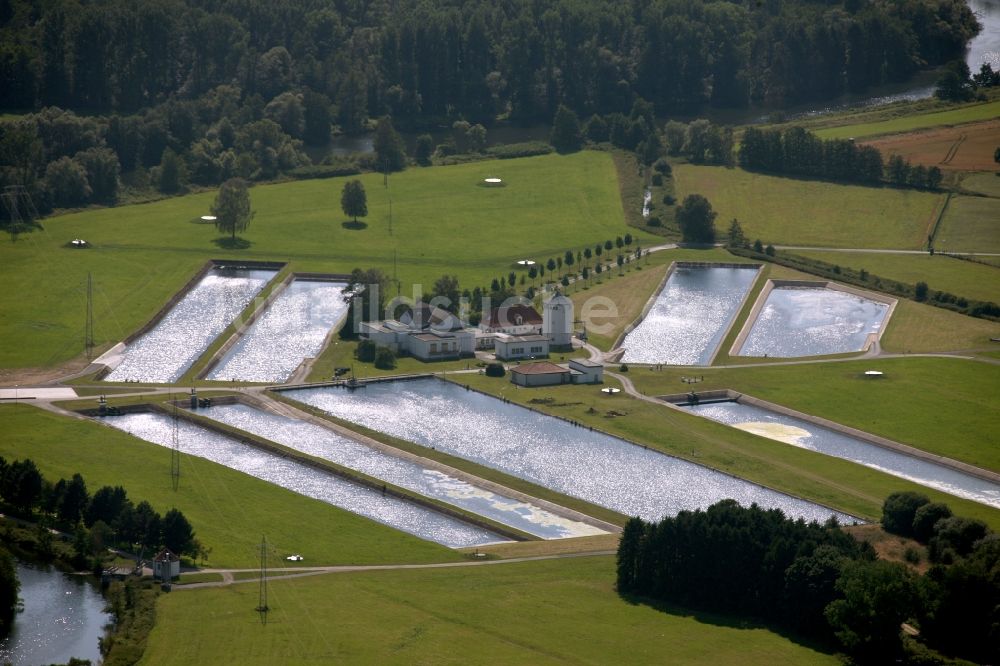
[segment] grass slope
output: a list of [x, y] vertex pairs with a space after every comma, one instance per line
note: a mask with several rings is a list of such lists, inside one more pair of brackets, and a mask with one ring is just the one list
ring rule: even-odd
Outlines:
[[690, 664], [749, 663], [836, 664], [837, 659], [758, 627], [746, 626], [722, 616], [692, 616], [676, 608], [663, 611], [625, 601], [613, 591], [614, 559], [608, 556], [444, 570], [393, 571], [330, 575], [307, 579], [274, 581], [269, 587], [269, 624], [261, 626], [254, 611], [258, 588], [251, 584], [209, 590], [181, 591], [159, 597], [157, 621], [141, 664], [244, 663], [459, 664], [478, 663], [501, 664], [613, 663], [662, 664], [668, 654], [670, 662]]
[[1000, 115], [1000, 101], [992, 101], [984, 103], [971, 104], [948, 110], [917, 114], [905, 114], [898, 117], [879, 121], [858, 123], [816, 130], [816, 134], [825, 139], [842, 138], [857, 138], [912, 131], [918, 129], [993, 119]]
[[[957, 513], [980, 518], [1000, 528], [1000, 511], [977, 503], [956, 498], [857, 464], [754, 435], [661, 405], [640, 401], [623, 394], [608, 396], [593, 386], [564, 386], [530, 389], [515, 389], [507, 379], [469, 376], [461, 378], [462, 383], [524, 405], [533, 399], [552, 399], [552, 404], [529, 404], [534, 408], [604, 430], [613, 434], [784, 492], [820, 503], [868, 520], [878, 520], [885, 496], [898, 490], [914, 490], [950, 504]], [[637, 366], [628, 374], [638, 385], [644, 377], [670, 377], [671, 381], [659, 393], [688, 391], [691, 387], [680, 382], [680, 375], [692, 374], [690, 370], [654, 372]], [[741, 371], [728, 370], [724, 376], [707, 369], [703, 386], [707, 389], [730, 386]], [[969, 423], [969, 430], [996, 422], [994, 418], [981, 416]], [[605, 385], [619, 386], [614, 379], [606, 378]], [[826, 393], [826, 400], [836, 399], [836, 394]]]
[[1000, 268], [954, 259], [941, 255], [902, 255], [820, 251], [796, 251], [793, 253], [829, 263], [856, 269], [866, 269], [869, 273], [911, 284], [921, 281], [926, 282], [931, 290], [944, 291], [971, 299], [1000, 302]]
[[674, 169], [679, 201], [689, 194], [701, 194], [708, 198], [718, 215], [716, 222], [717, 232], [724, 235], [732, 218], [737, 218], [749, 239], [761, 239], [764, 243], [849, 248], [920, 249], [926, 240], [927, 229], [941, 195], [917, 191], [868, 187], [777, 177], [722, 167], [679, 165]]
[[176, 506], [193, 524], [198, 539], [211, 549], [210, 566], [258, 567], [260, 535], [264, 533], [277, 554], [301, 553], [310, 564], [418, 562], [450, 561], [461, 558], [455, 551], [403, 533], [319, 501], [310, 499], [197, 457], [182, 455], [180, 489], [176, 492], [171, 489], [169, 450], [96, 423], [63, 417], [23, 405], [1, 405], [0, 414], [4, 435], [0, 440], [0, 455], [8, 460], [31, 457], [46, 477], [53, 482], [78, 472], [83, 475], [91, 492], [104, 485], [123, 485], [135, 503], [146, 498], [161, 514]]
[[[292, 261], [295, 270], [347, 272], [356, 267], [379, 266], [392, 274], [394, 252], [403, 293], [409, 295], [411, 284], [422, 283], [426, 292], [443, 273], [456, 274], [464, 287], [488, 286], [493, 276], [506, 275], [516, 260], [528, 257], [540, 260], [626, 233], [614, 164], [609, 153], [586, 152], [410, 170], [390, 176], [388, 190], [377, 173], [360, 176], [368, 194], [367, 229], [346, 229], [339, 202], [344, 179], [314, 180], [255, 187], [250, 192], [256, 215], [245, 237], [253, 244], [247, 249], [227, 249], [214, 244], [219, 235], [212, 226], [192, 222], [208, 211], [215, 193], [207, 192], [140, 205], [94, 210], [47, 219], [44, 231], [23, 235], [17, 243], [0, 242], [0, 262], [4, 266], [8, 287], [0, 297], [0, 367], [7, 368], [58, 364], [82, 353], [87, 273], [94, 274], [97, 345], [115, 343], [149, 319], [206, 260], [219, 257]], [[478, 185], [489, 174], [504, 177], [506, 188], [485, 188]], [[84, 238], [94, 246], [87, 251], [64, 248], [73, 238]], [[632, 228], [632, 233], [646, 246], [655, 238]], [[392, 235], [389, 226], [389, 197], [392, 201]]]
[[941, 251], [964, 252], [985, 252], [996, 253], [1000, 252], [1000, 199], [984, 197], [960, 196], [952, 199], [943, 217], [935, 238], [935, 249]]
[[[955, 358], [894, 358], [815, 364], [704, 370], [705, 381], [697, 386], [698, 390], [729, 388], [914, 446], [1000, 472], [1000, 451], [995, 445], [995, 434], [1000, 428], [1000, 413], [995, 409], [996, 387], [1000, 381], [1000, 366]], [[658, 395], [689, 391], [679, 378], [691, 372], [683, 369], [666, 369], [662, 372], [634, 371], [630, 376], [638, 388], [647, 394]], [[875, 381], [864, 379], [862, 372], [873, 368], [886, 372], [883, 379]]]

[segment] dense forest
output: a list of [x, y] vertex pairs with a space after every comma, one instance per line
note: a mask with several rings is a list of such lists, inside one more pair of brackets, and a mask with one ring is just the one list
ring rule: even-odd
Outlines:
[[[906, 564], [878, 558], [869, 543], [857, 540], [832, 521], [823, 525], [785, 518], [781, 510], [739, 506], [734, 500], [724, 500], [703, 511], [684, 511], [655, 523], [632, 518], [624, 528], [617, 556], [617, 586], [620, 593], [636, 601], [655, 600], [758, 621], [846, 652], [855, 663], [895, 663], [934, 664], [955, 663], [935, 651], [981, 663], [996, 663], [1000, 655], [1000, 541], [983, 522], [953, 515], [948, 506], [911, 491], [891, 494], [883, 504], [882, 528], [888, 533], [912, 539], [905, 553]], [[932, 566], [921, 576], [914, 572], [925, 556]]]
[[904, 80], [917, 70], [959, 57], [978, 26], [963, 0], [661, 1], [567, 0], [543, 3], [524, 0], [452, 2], [321, 0], [164, 0], [85, 2], [70, 0], [3, 0], [0, 4], [0, 108], [33, 109], [51, 106], [102, 114], [131, 114], [171, 99], [195, 99], [221, 86], [233, 86], [240, 101], [261, 107], [286, 91], [321, 95], [335, 108], [337, 123], [347, 132], [360, 130], [367, 118], [391, 113], [404, 126], [461, 118], [487, 124], [500, 115], [527, 122], [549, 121], [561, 102], [581, 114], [627, 112], [638, 95], [653, 103], [659, 113], [695, 110], [705, 103], [729, 108], [755, 102], [779, 105], [821, 99], [883, 83]]
[[[389, 166], [382, 149], [354, 161], [332, 157], [327, 146], [333, 133], [355, 134], [375, 128], [394, 145], [393, 169], [407, 163], [396, 129], [417, 132], [447, 127], [454, 134], [437, 146], [423, 134], [413, 152], [418, 165], [459, 152], [483, 153], [487, 128], [501, 122], [529, 125], [556, 121], [552, 143], [560, 150], [576, 149], [583, 139], [633, 150], [648, 165], [664, 153], [689, 155], [694, 162], [732, 163], [733, 132], [698, 121], [687, 126], [667, 122], [661, 139], [661, 119], [715, 107], [739, 107], [760, 103], [777, 106], [825, 98], [908, 77], [916, 71], [958, 58], [978, 26], [963, 0], [682, 2], [672, 0], [620, 3], [602, 0], [476, 2], [348, 1], [171, 0], [83, 2], [72, 0], [0, 0], [0, 109], [17, 114], [0, 123], [0, 186], [22, 186], [34, 209], [12, 213], [14, 202], [5, 200], [0, 222], [93, 203], [113, 204], [125, 198], [178, 193], [190, 186], [212, 187], [234, 176], [255, 182], [283, 176], [324, 177]], [[548, 148], [526, 143], [496, 157], [536, 154]], [[830, 168], [826, 177], [857, 176], [851, 166]], [[880, 164], [869, 161], [866, 180], [879, 181]], [[755, 168], [775, 169], [767, 160]]]

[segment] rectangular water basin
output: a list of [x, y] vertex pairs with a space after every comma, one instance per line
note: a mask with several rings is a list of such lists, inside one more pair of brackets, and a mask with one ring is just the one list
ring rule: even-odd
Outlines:
[[847, 524], [857, 519], [810, 502], [780, 493], [747, 481], [598, 432], [434, 378], [367, 383], [361, 388], [323, 387], [289, 390], [285, 395], [362, 426], [457, 456], [630, 516], [652, 520], [703, 507], [730, 497], [745, 506], [754, 503], [767, 508], [779, 508], [792, 517], [824, 521], [832, 515]]
[[886, 448], [805, 420], [757, 406], [733, 401], [726, 401], [683, 406], [697, 415], [765, 437], [861, 464], [955, 496], [979, 502], [1000, 509], [1000, 484], [940, 464]]
[[680, 263], [675, 266], [652, 307], [640, 323], [627, 334], [621, 346], [626, 349], [621, 362], [680, 365], [708, 365], [737, 314], [759, 271], [757, 265], [735, 266], [687, 265]]
[[[498, 534], [390, 495], [385, 495], [375, 490], [269, 452], [245, 445], [225, 436], [181, 419], [177, 423], [180, 452], [209, 460], [308, 497], [322, 501], [424, 539], [454, 548], [479, 545], [508, 540]], [[157, 413], [131, 413], [102, 419], [105, 423], [149, 442], [172, 448], [173, 418]]]
[[857, 352], [866, 349], [870, 336], [878, 336], [891, 309], [891, 303], [868, 298], [855, 291], [821, 283], [787, 284], [776, 282], [773, 287], [762, 292], [763, 304], [748, 323], [749, 329], [742, 344], [736, 344], [738, 356], [786, 358]]
[[169, 383], [178, 380], [211, 344], [214, 339], [233, 321], [276, 274], [276, 270], [213, 267], [151, 330], [127, 345], [122, 362], [104, 377], [105, 381], [132, 381], [158, 383]]
[[458, 507], [544, 539], [553, 539], [601, 534], [605, 531], [584, 523], [559, 516], [536, 505], [486, 489], [438, 470], [425, 467], [414, 461], [392, 455], [339, 434], [319, 425], [297, 420], [239, 404], [228, 404], [198, 410], [199, 414], [306, 454], [324, 459], [417, 493]]
[[317, 356], [330, 331], [348, 309], [342, 292], [347, 283], [296, 278], [286, 287], [223, 356], [206, 378], [219, 381], [285, 382], [305, 358]]

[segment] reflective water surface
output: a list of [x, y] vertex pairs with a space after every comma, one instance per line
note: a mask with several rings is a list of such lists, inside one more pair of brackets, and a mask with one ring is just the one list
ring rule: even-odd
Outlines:
[[328, 282], [297, 279], [289, 284], [254, 322], [246, 333], [222, 358], [207, 378], [214, 380], [235, 380], [265, 382], [285, 382], [304, 359], [318, 354], [329, 331], [346, 311], [347, 306], [342, 292], [347, 283]]
[[823, 288], [778, 287], [771, 291], [738, 355], [744, 356], [794, 357], [842, 353], [862, 350], [869, 334], [879, 332], [890, 306], [835, 289]]
[[679, 365], [706, 365], [729, 327], [758, 272], [756, 267], [739, 268], [719, 267], [686, 267], [678, 266], [670, 276], [649, 312], [640, 324], [628, 334], [621, 345], [626, 349], [622, 361], [628, 363], [659, 363]]
[[180, 378], [217, 337], [242, 311], [277, 272], [273, 270], [259, 270], [214, 268], [196, 285], [149, 331], [128, 345], [122, 363], [105, 377], [105, 381], [173, 382]]
[[1000, 508], [1000, 485], [944, 466], [890, 450], [804, 420], [781, 414], [756, 406], [733, 402], [720, 402], [685, 407], [698, 415], [766, 437], [862, 464], [899, 477], [957, 496]]
[[325, 459], [396, 485], [459, 507], [528, 533], [547, 539], [601, 534], [605, 532], [586, 524], [559, 517], [535, 505], [504, 496], [402, 458], [385, 453], [320, 426], [252, 408], [246, 405], [234, 404], [199, 410], [199, 414], [313, 456]]
[[[231, 439], [196, 425], [180, 420], [178, 426], [180, 448], [183, 453], [201, 457], [301, 494], [325, 502], [417, 536], [451, 547], [461, 547], [506, 540], [500, 535], [377, 491]], [[103, 419], [107, 424], [161, 446], [171, 447], [173, 422], [169, 416], [155, 413], [135, 413]]]
[[704, 508], [722, 499], [732, 498], [747, 506], [753, 501], [762, 506], [782, 508], [787, 515], [825, 521], [832, 513], [845, 522], [853, 519], [820, 506], [581, 427], [464, 388], [456, 384], [431, 378], [374, 383], [355, 390], [331, 387], [290, 390], [285, 395], [371, 429], [450, 453], [627, 515], [636, 515], [652, 520], [687, 509]]
[[105, 602], [96, 585], [88, 577], [66, 574], [46, 565], [27, 564], [16, 560], [17, 575], [21, 585], [19, 595], [25, 604], [23, 612], [16, 614], [11, 633], [0, 642], [0, 663], [31, 665], [69, 662], [69, 658], [88, 659], [96, 665], [100, 660], [99, 641], [105, 626], [113, 620], [111, 615], [104, 612]]

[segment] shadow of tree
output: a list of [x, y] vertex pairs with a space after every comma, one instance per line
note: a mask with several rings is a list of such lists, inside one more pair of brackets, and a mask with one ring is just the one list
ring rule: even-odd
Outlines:
[[700, 623], [721, 627], [746, 630], [754, 630], [763, 629], [783, 637], [793, 643], [826, 654], [835, 654], [836, 646], [811, 637], [801, 635], [779, 624], [752, 617], [744, 617], [682, 606], [671, 602], [644, 597], [638, 595], [618, 593], [619, 598], [631, 605], [648, 607], [666, 614], [682, 617], [689, 617]]
[[221, 237], [213, 240], [213, 242], [218, 248], [229, 250], [238, 250], [247, 249], [252, 246], [252, 242], [246, 239], [239, 237], [235, 238], [229, 237]]
[[367, 223], [360, 221], [344, 221], [341, 226], [346, 229], [351, 230], [362, 230], [367, 228]]

